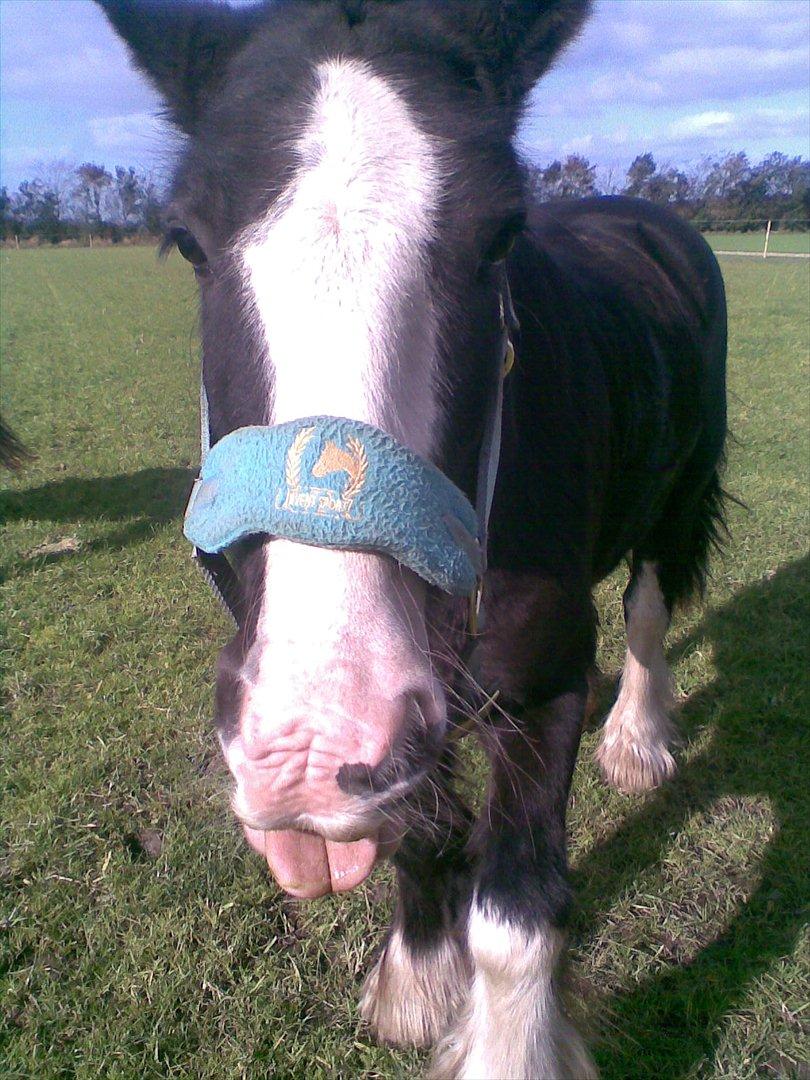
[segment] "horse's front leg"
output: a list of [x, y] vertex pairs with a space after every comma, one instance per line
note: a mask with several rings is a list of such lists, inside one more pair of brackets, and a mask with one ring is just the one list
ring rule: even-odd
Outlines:
[[398, 893], [394, 918], [374, 966], [366, 979], [361, 1002], [361, 1014], [381, 1041], [403, 1046], [431, 1046], [444, 1033], [466, 998], [471, 973], [463, 934], [458, 933], [459, 914], [467, 902], [470, 878], [467, 849], [472, 821], [471, 814], [452, 791], [450, 767], [443, 767], [425, 792], [393, 859], [397, 876]]
[[[583, 1042], [565, 1015], [558, 1000], [556, 979], [565, 945], [565, 925], [570, 903], [566, 861], [565, 816], [570, 784], [579, 744], [587, 697], [586, 672], [592, 649], [591, 606], [583, 600], [580, 618], [571, 626], [571, 605], [553, 603], [540, 624], [524, 625], [524, 632], [532, 631], [539, 667], [533, 672], [508, 667], [513, 662], [520, 666], [521, 639], [509, 633], [502, 643], [509, 651], [500, 667], [507, 693], [523, 704], [494, 711], [484, 735], [492, 764], [488, 802], [478, 823], [478, 863], [467, 923], [467, 946], [474, 973], [465, 1008], [438, 1047], [433, 1072], [436, 1078], [459, 1080], [589, 1078], [596, 1074]], [[545, 651], [554, 637], [559, 645], [556, 651]], [[536, 682], [526, 691], [524, 679]], [[554, 597], [554, 589], [545, 592], [546, 599]]]

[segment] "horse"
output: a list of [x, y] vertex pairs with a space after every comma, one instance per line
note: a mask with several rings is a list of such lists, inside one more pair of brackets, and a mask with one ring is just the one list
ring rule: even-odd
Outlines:
[[[393, 921], [362, 993], [361, 1014], [383, 1042], [434, 1048], [433, 1074], [442, 1078], [595, 1076], [589, 1052], [559, 1000], [557, 985], [572, 898], [567, 876], [565, 815], [597, 648], [593, 586], [626, 561], [627, 651], [617, 696], [602, 730], [597, 759], [607, 782], [623, 792], [646, 792], [674, 771], [670, 680], [662, 644], [674, 609], [704, 587], [710, 550], [723, 539], [726, 319], [723, 279], [709, 247], [689, 225], [664, 208], [621, 196], [537, 205], [513, 139], [530, 90], [581, 28], [590, 0], [280, 0], [235, 8], [193, 0], [98, 0], [137, 65], [157, 88], [183, 141], [167, 206], [165, 243], [190, 262], [200, 286], [204, 468], [185, 523], [202, 564], [238, 626], [217, 660], [214, 719], [234, 782], [233, 809], [282, 888], [304, 899], [354, 888], [384, 856], [394, 864], [399, 892]], [[456, 735], [472, 724], [490, 760], [485, 804], [477, 819], [456, 790]]]
[[33, 457], [31, 452], [0, 416], [0, 465], [10, 470], [17, 470]]

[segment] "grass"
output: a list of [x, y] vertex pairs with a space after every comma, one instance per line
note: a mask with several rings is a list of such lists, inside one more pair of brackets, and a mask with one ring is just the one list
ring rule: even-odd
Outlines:
[[[705, 234], [707, 240], [715, 251], [763, 252], [765, 240], [765, 227], [755, 231], [742, 233], [738, 232], [710, 232]], [[768, 245], [768, 252], [773, 254], [786, 253], [810, 253], [810, 232], [785, 232], [776, 230], [771, 232]]]
[[[2, 252], [3, 409], [39, 455], [3, 495], [4, 706], [0, 764], [0, 1074], [5, 1077], [234, 1078], [401, 1077], [419, 1072], [421, 1056], [375, 1046], [357, 1018], [361, 981], [391, 911], [391, 875], [385, 868], [351, 896], [302, 905], [282, 897], [236, 833], [209, 720], [213, 658], [229, 629], [189, 560], [178, 522], [197, 459], [197, 371], [193, 284], [175, 259], [158, 268], [148, 249]], [[680, 771], [673, 784], [648, 797], [623, 798], [602, 786], [592, 760], [597, 732], [587, 732], [575, 780], [570, 818], [572, 860], [579, 901], [572, 931], [572, 987], [592, 1025], [598, 1062], [607, 1079], [806, 1077], [810, 986], [805, 915], [810, 881], [806, 719], [808, 715], [807, 405], [808, 275], [804, 263], [724, 260], [731, 312], [730, 395], [732, 429], [727, 485], [749, 508], [731, 507], [732, 544], [715, 568], [708, 602], [678, 617], [668, 644], [682, 704]], [[620, 576], [598, 590], [603, 622], [600, 660], [611, 677], [621, 663]]]

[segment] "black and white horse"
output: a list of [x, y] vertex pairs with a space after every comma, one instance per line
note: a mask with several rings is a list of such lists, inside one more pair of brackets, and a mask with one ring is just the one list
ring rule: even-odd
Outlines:
[[[726, 302], [718, 265], [700, 236], [667, 212], [633, 199], [594, 199], [545, 207], [532, 204], [512, 139], [528, 93], [585, 18], [590, 0], [285, 0], [238, 8], [174, 0], [99, 0], [138, 64], [156, 84], [185, 140], [169, 206], [168, 238], [193, 265], [200, 286], [204, 373], [213, 443], [237, 428], [329, 413], [374, 425], [438, 467], [475, 501], [480, 449], [502, 359], [505, 270], [519, 324], [516, 365], [505, 383], [501, 458], [491, 515], [481, 628], [469, 634], [466, 601], [446, 596], [383, 554], [323, 548], [258, 534], [229, 551], [244, 622], [218, 661], [215, 720], [235, 783], [234, 808], [282, 886], [302, 898], [350, 888], [365, 878], [380, 854], [391, 854], [400, 884], [395, 922], [363, 993], [362, 1012], [380, 1038], [399, 1044], [435, 1045], [438, 1077], [585, 1077], [594, 1071], [583, 1045], [558, 1004], [555, 987], [570, 896], [566, 876], [565, 811], [583, 720], [597, 632], [591, 587], [628, 557], [632, 568], [624, 602], [629, 646], [617, 700], [607, 717], [597, 757], [607, 781], [625, 792], [652, 789], [672, 773], [669, 678], [662, 645], [673, 607], [700, 586], [723, 506], [718, 474], [725, 434]], [[453, 790], [452, 730], [471, 713], [492, 762], [487, 804], [477, 824]]]

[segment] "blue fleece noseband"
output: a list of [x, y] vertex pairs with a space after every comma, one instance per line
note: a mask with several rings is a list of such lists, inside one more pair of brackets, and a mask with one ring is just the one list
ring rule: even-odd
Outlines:
[[387, 553], [430, 583], [452, 594], [471, 594], [483, 570], [477, 514], [467, 497], [438, 469], [376, 427], [355, 420], [319, 415], [273, 426], [243, 427], [225, 436], [207, 452], [187, 509], [184, 526], [185, 535], [202, 553], [217, 554], [248, 535], [263, 533], [312, 545]]

